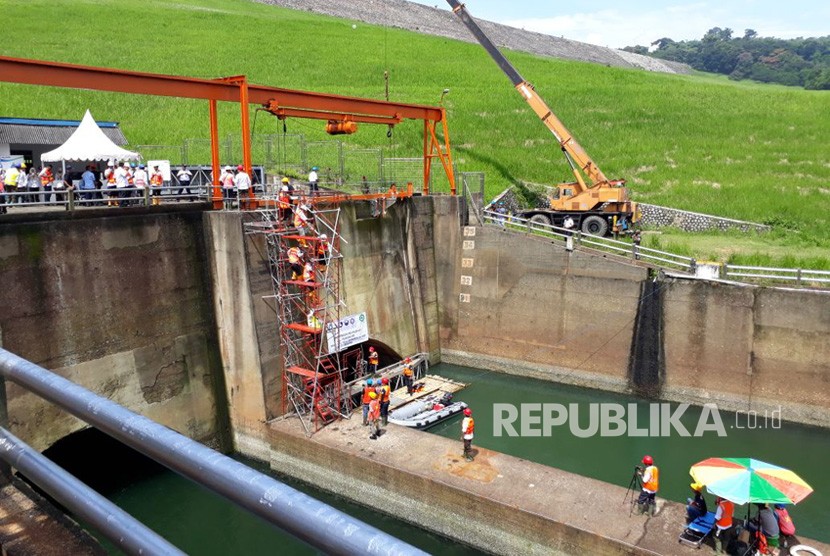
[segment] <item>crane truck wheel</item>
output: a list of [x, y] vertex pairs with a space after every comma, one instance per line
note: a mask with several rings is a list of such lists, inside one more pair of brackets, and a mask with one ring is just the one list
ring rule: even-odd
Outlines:
[[541, 229], [550, 229], [548, 228], [551, 224], [551, 222], [547, 215], [541, 214], [536, 214], [531, 216], [530, 220], [532, 228]]
[[608, 221], [599, 216], [593, 215], [583, 219], [581, 228], [583, 232], [589, 234], [597, 236], [605, 236], [608, 230]]

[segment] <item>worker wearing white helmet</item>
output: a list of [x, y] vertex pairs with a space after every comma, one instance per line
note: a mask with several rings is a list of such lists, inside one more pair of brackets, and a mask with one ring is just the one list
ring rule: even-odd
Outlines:
[[228, 209], [232, 208], [234, 193], [234, 176], [233, 169], [229, 166], [225, 166], [219, 180], [223, 192], [224, 208]]

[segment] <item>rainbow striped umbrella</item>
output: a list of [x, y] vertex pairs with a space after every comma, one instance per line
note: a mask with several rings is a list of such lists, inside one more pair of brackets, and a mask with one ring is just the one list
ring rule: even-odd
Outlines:
[[769, 503], [796, 504], [814, 491], [807, 483], [791, 470], [750, 458], [710, 458], [693, 465], [689, 471], [695, 481], [704, 485], [709, 492], [738, 504], [753, 503]]

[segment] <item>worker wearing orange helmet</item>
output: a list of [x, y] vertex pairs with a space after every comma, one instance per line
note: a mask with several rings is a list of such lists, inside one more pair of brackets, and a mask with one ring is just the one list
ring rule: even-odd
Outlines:
[[637, 514], [647, 513], [652, 516], [656, 513], [656, 503], [655, 498], [659, 488], [659, 469], [654, 464], [653, 458], [649, 455], [645, 455], [642, 460], [643, 467], [637, 467], [637, 471], [642, 481], [642, 490], [637, 502]]
[[369, 349], [368, 358], [369, 372], [374, 375], [377, 371], [379, 362], [379, 356], [374, 347], [370, 345]]
[[474, 420], [472, 416], [472, 412], [470, 408], [465, 408], [463, 411], [464, 417], [461, 424], [463, 447], [464, 445], [463, 454], [466, 461], [473, 461], [474, 457], [472, 453], [472, 441], [474, 437]]
[[368, 417], [370, 428], [370, 439], [377, 439], [380, 435], [380, 401], [379, 397], [375, 391], [370, 391], [369, 394], [370, 399]]

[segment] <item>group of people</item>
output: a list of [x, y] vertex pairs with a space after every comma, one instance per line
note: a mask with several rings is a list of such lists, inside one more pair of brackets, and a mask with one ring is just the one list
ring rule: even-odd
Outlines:
[[[759, 552], [763, 554], [776, 554], [780, 539], [787, 539], [795, 534], [795, 527], [784, 505], [756, 504], [757, 515], [746, 523], [746, 527], [739, 532], [734, 516], [735, 506], [733, 502], [718, 495], [715, 500], [713, 535], [716, 553], [721, 554], [739, 542], [748, 545], [750, 535], [762, 537], [766, 543]], [[641, 492], [636, 502], [636, 514], [656, 515], [656, 495], [659, 490], [659, 469], [654, 463], [653, 456], [647, 455], [642, 458], [642, 465], [635, 468], [641, 484]], [[708, 514], [709, 510], [703, 494], [704, 484], [693, 482], [690, 486], [694, 495], [687, 499], [686, 512], [686, 520], [688, 524]]]
[[[7, 169], [0, 169], [0, 213], [7, 213], [7, 205], [18, 204], [65, 204], [72, 197], [81, 205], [103, 204], [105, 199], [107, 206], [127, 206], [140, 203], [146, 191], [150, 195], [152, 205], [160, 205], [165, 185], [165, 178], [158, 164], [148, 168], [144, 163], [110, 161], [102, 172], [96, 164], [87, 164], [82, 171], [74, 169], [71, 164], [65, 166], [65, 172], [55, 172], [49, 163], [37, 170], [33, 167], [27, 169], [26, 163], [17, 163]], [[197, 199], [191, 189], [192, 172], [185, 166], [181, 166], [176, 175], [179, 185], [178, 196], [186, 195], [191, 201]]]

